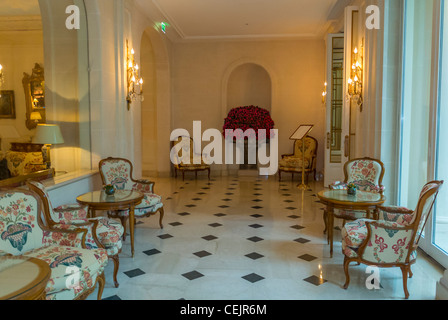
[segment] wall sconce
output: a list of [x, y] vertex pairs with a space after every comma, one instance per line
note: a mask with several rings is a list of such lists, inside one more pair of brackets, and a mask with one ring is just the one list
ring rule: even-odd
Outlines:
[[[363, 56], [361, 51], [360, 53], [356, 47], [352, 55], [352, 64], [350, 76], [348, 80], [348, 94], [352, 100], [356, 101], [362, 112], [363, 100], [362, 96], [363, 92], [363, 85], [362, 81], [363, 77]], [[362, 47], [361, 50], [362, 51]]]
[[326, 100], [327, 92], [327, 82], [325, 82], [324, 85], [324, 91], [322, 93], [322, 104], [325, 104]]
[[130, 110], [130, 104], [138, 98], [143, 102], [143, 90], [142, 86], [143, 84], [143, 80], [140, 76], [140, 72], [138, 64], [135, 63], [134, 56], [134, 49], [130, 49], [127, 41], [126, 40], [127, 58], [127, 94], [126, 101], [127, 99], [128, 110]]

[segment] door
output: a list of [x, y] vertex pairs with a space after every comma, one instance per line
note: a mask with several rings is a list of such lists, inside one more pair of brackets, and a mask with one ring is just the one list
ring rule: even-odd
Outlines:
[[344, 34], [329, 34], [327, 37], [327, 71], [326, 118], [325, 164], [324, 187], [334, 182], [343, 180], [343, 166], [348, 158], [346, 150], [348, 149], [346, 138], [349, 134], [349, 128], [347, 121], [349, 115], [345, 110], [344, 92], [345, 88], [344, 81], [345, 75], [344, 70], [345, 52], [344, 47], [345, 43]]

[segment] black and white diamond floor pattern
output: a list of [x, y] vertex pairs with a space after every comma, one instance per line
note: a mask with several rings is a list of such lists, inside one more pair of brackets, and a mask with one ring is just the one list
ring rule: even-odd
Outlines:
[[[171, 178], [161, 181], [156, 193], [163, 195], [165, 211], [164, 229], [158, 229], [158, 217], [138, 219], [140, 224], [136, 225], [135, 258], [130, 257], [129, 235], [120, 254], [119, 289], [112, 286], [112, 262], [106, 268], [106, 287], [103, 294], [104, 299], [113, 300], [152, 299], [156, 300], [245, 299], [263, 298], [262, 293], [267, 294], [264, 299], [320, 299], [320, 288], [325, 288], [332, 294], [347, 294], [347, 290], [340, 289], [344, 279], [341, 254], [338, 258], [336, 247], [334, 257], [330, 258], [324, 227], [322, 205], [316, 202], [316, 194], [324, 188], [316, 183], [310, 190], [298, 191], [297, 182], [278, 182], [273, 176], [268, 179], [253, 177], [219, 177], [209, 181], [199, 175], [197, 180], [186, 178], [185, 182]], [[335, 248], [339, 241], [335, 237]]]

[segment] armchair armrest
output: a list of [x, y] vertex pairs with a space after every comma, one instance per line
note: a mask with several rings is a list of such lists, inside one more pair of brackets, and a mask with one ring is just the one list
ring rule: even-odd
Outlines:
[[378, 216], [378, 220], [388, 221], [398, 223], [404, 225], [409, 225], [412, 221], [414, 217], [414, 211], [404, 207], [392, 206], [379, 206], [377, 209]]
[[12, 255], [8, 253], [8, 252], [0, 250], [0, 257], [6, 256], [10, 256]]
[[44, 246], [53, 245], [72, 246], [70, 247], [86, 248], [85, 242], [86, 236], [88, 230], [83, 228], [73, 227], [69, 225], [60, 225], [64, 226], [59, 229], [53, 229], [42, 227], [43, 232], [43, 236], [42, 243]]
[[283, 159], [287, 157], [291, 157], [295, 155], [293, 154], [284, 154], [280, 157]]
[[99, 240], [97, 237], [97, 228], [100, 220], [94, 219], [85, 219], [83, 220], [78, 220], [64, 221], [59, 224], [56, 224], [52, 226], [53, 229], [62, 230], [76, 230], [82, 228], [87, 230], [85, 240], [85, 245], [88, 246], [101, 248], [105, 248], [103, 244]]
[[347, 188], [347, 183], [339, 181], [337, 181], [333, 182], [333, 183], [329, 185], [329, 188], [333, 190], [346, 190]]
[[87, 218], [88, 208], [89, 207], [78, 204], [70, 204], [68, 205], [63, 205], [53, 209], [53, 211], [56, 216], [54, 217], [56, 221], [66, 221], [79, 220], [83, 220]]
[[143, 179], [138, 179], [140, 180], [133, 180], [134, 182], [134, 184], [132, 188], [134, 190], [139, 191], [143, 193], [154, 193], [154, 188], [155, 182]]

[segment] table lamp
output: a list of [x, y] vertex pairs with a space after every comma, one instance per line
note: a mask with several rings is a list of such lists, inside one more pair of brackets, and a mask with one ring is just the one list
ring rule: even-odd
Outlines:
[[38, 124], [36, 129], [36, 133], [33, 139], [33, 143], [40, 144], [44, 144], [43, 151], [45, 155], [47, 168], [51, 168], [50, 146], [56, 144], [63, 144], [64, 142], [60, 129], [58, 125], [50, 124]]
[[30, 120], [31, 120], [37, 123], [38, 122], [43, 119], [42, 118], [42, 117], [40, 113], [36, 111], [30, 114]]

